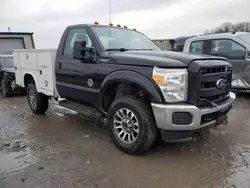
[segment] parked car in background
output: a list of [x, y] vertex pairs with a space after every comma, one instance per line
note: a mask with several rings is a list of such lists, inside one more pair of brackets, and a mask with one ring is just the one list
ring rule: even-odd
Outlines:
[[0, 55], [0, 80], [1, 84], [2, 92], [5, 97], [7, 97], [11, 96], [11, 94], [14, 88], [12, 90], [12, 87], [15, 81], [15, 74], [14, 63], [13, 56], [11, 55]]
[[250, 33], [246, 32], [234, 32], [232, 33], [225, 33], [199, 36], [188, 39], [185, 43], [183, 51], [185, 53], [189, 53], [199, 55], [204, 54], [216, 56], [221, 56], [227, 58], [232, 65], [233, 68], [232, 73], [233, 73], [232, 78], [232, 89], [239, 91], [250, 91]]
[[15, 71], [14, 60], [12, 55], [0, 55], [0, 86], [4, 97], [9, 97], [15, 94], [22, 92], [22, 93], [25, 91], [24, 88], [20, 87], [16, 85], [15, 76]]

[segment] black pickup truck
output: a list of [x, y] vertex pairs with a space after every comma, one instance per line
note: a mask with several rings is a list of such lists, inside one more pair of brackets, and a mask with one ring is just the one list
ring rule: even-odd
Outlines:
[[[235, 98], [235, 94], [230, 92], [231, 86], [232, 68], [225, 58], [192, 55], [175, 52], [162, 51], [148, 38], [140, 32], [125, 28], [92, 24], [68, 26], [61, 39], [54, 64], [55, 70], [56, 87], [60, 97], [67, 99], [59, 104], [63, 106], [94, 116], [106, 119], [113, 142], [120, 149], [130, 154], [139, 154], [149, 150], [159, 134], [166, 141], [173, 139], [178, 139], [192, 136], [192, 134], [200, 131], [204, 128], [208, 128], [216, 124], [220, 124], [225, 120]], [[27, 96], [30, 107], [34, 113], [45, 113], [48, 107], [48, 101], [49, 97], [42, 93], [37, 91], [35, 79], [26, 77], [24, 83], [27, 88]]]

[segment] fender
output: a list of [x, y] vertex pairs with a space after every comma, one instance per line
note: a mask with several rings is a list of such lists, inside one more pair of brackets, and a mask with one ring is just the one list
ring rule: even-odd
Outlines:
[[109, 74], [104, 80], [99, 91], [99, 105], [102, 109], [103, 107], [103, 101], [104, 95], [106, 91], [111, 85], [121, 83], [132, 83], [143, 89], [152, 97], [152, 101], [150, 102], [155, 102], [159, 103], [165, 100], [161, 92], [159, 87], [153, 82], [143, 75], [137, 72], [125, 70], [120, 70], [122, 71], [116, 71]]
[[23, 74], [22, 87], [25, 87], [25, 76], [27, 75], [31, 75], [33, 78], [35, 82], [35, 86], [36, 86], [38, 93], [39, 91], [38, 92], [39, 88], [37, 84], [38, 82], [36, 77], [34, 73], [32, 72], [26, 72]]

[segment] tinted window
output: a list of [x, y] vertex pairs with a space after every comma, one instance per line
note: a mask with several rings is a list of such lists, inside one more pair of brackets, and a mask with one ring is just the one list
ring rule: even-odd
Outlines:
[[63, 55], [72, 56], [73, 56], [73, 50], [74, 42], [77, 41], [86, 41], [86, 47], [92, 47], [92, 43], [88, 35], [86, 30], [83, 28], [77, 28], [73, 29], [70, 29], [67, 36], [65, 43], [63, 54]]
[[228, 59], [235, 60], [239, 59], [237, 60], [245, 59], [246, 50], [245, 47], [244, 47], [238, 43], [232, 40], [226, 39], [220, 39], [218, 40], [212, 40], [211, 56], [212, 55], [221, 56], [226, 58]]
[[203, 49], [204, 41], [194, 41], [196, 42], [192, 42], [190, 48], [190, 53], [193, 54], [202, 54], [203, 53]]

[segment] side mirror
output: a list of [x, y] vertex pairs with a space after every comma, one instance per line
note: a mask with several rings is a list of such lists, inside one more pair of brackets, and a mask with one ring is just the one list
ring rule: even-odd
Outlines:
[[85, 58], [86, 48], [86, 41], [76, 41], [74, 42], [73, 51], [73, 57], [74, 59], [83, 60]]
[[76, 41], [74, 42], [73, 53], [73, 58], [79, 60], [92, 61], [94, 57], [93, 58], [93, 54], [95, 54], [95, 49], [91, 47], [86, 47], [86, 41]]
[[248, 52], [247, 50], [246, 59], [250, 59], [250, 49]]

